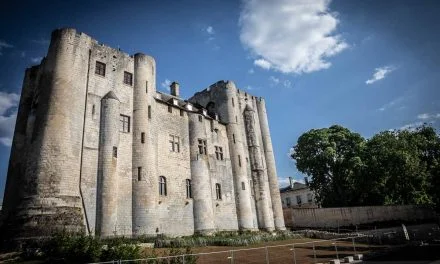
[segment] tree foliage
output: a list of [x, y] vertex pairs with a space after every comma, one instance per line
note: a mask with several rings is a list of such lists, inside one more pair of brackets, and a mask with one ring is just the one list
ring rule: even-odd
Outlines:
[[368, 140], [353, 132], [343, 127], [335, 125], [328, 128], [313, 129], [300, 136], [297, 143], [294, 147], [291, 156], [296, 162], [299, 171], [311, 177], [310, 188], [316, 193], [317, 201], [324, 207], [339, 206], [405, 204], [414, 204], [433, 205], [439, 207], [440, 174], [440, 138], [433, 128], [428, 126], [422, 126], [411, 131], [407, 130], [389, 131], [378, 133]]

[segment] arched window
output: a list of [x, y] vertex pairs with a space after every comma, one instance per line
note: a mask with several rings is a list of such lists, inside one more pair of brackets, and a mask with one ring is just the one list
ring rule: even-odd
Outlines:
[[191, 180], [190, 179], [186, 179], [186, 197], [189, 198], [187, 199], [192, 198], [191, 182]]
[[221, 185], [218, 183], [217, 182], [215, 186], [216, 188], [216, 198], [217, 200], [221, 200], [222, 198], [221, 189]]
[[167, 195], [167, 187], [166, 178], [164, 176], [160, 176], [159, 179], [159, 194], [165, 196]]

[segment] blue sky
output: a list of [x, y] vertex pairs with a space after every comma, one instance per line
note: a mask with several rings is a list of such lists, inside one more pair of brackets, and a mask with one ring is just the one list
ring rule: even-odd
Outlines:
[[289, 176], [302, 179], [288, 153], [300, 135], [310, 129], [340, 124], [368, 138], [380, 131], [410, 127], [424, 122], [431, 123], [436, 129], [440, 128], [440, 34], [440, 2], [419, 0], [354, 0], [338, 1], [254, 0], [232, 1], [223, 0], [107, 1], [95, 0], [86, 2], [76, 1], [11, 1], [1, 4], [0, 15], [0, 196], [3, 196], [16, 110], [25, 68], [38, 63], [47, 51], [51, 30], [62, 27], [73, 27], [112, 47], [119, 47], [128, 53], [143, 52], [155, 57], [157, 64], [157, 89], [166, 92], [166, 84], [177, 79], [181, 85], [181, 95], [185, 98], [219, 80], [234, 80], [239, 88], [266, 99], [278, 173], [282, 183]]

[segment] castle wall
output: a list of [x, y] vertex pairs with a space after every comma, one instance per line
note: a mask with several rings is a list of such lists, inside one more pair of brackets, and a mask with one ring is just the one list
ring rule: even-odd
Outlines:
[[[10, 228], [12, 235], [34, 236], [58, 230], [85, 231], [101, 236], [124, 235], [187, 235], [224, 230], [253, 230], [273, 226], [273, 206], [263, 209], [258, 205], [259, 197], [264, 197], [265, 202], [272, 205], [274, 200], [270, 196], [268, 177], [275, 175], [274, 168], [267, 169], [266, 161], [274, 166], [274, 160], [262, 153], [271, 151], [267, 138], [265, 109], [260, 111], [255, 98], [239, 91], [233, 82], [218, 82], [189, 100], [198, 104], [191, 108], [184, 108], [186, 102], [177, 97], [156, 92], [156, 65], [152, 57], [139, 53], [132, 56], [101, 44], [84, 34], [71, 29], [54, 30], [47, 58], [39, 65], [27, 70], [24, 83], [12, 149], [3, 209], [7, 218], [7, 228], [14, 224], [18, 229]], [[248, 102], [258, 112], [253, 115], [252, 129], [247, 132], [243, 111]], [[198, 141], [201, 137], [206, 143], [207, 153], [199, 156]], [[166, 194], [159, 191], [159, 176], [166, 177]], [[256, 171], [251, 162], [258, 163], [258, 180], [252, 180]], [[187, 180], [191, 181], [192, 198], [187, 195]], [[131, 83], [125, 83], [124, 72], [131, 74]], [[217, 183], [221, 188], [221, 196], [216, 187]], [[261, 151], [249, 151], [257, 146]]]
[[[133, 58], [124, 53], [106, 46], [94, 42], [91, 49], [91, 55], [89, 69], [87, 103], [87, 107], [85, 117], [85, 125], [81, 177], [81, 188], [89, 231], [93, 234], [96, 230], [96, 213], [99, 208], [97, 208], [97, 179], [98, 165], [99, 139], [101, 115], [101, 100], [109, 91], [113, 91], [120, 102], [120, 114], [129, 116], [132, 121], [132, 115], [133, 87], [123, 83], [124, 70], [133, 74], [134, 68]], [[116, 203], [117, 205], [117, 219], [112, 230], [116, 229], [117, 235], [126, 235], [131, 234], [131, 218], [132, 212], [131, 207], [132, 199], [131, 195], [132, 173], [131, 169], [132, 151], [132, 134], [118, 131], [119, 135], [119, 140], [117, 164], [117, 187], [118, 192], [114, 194], [117, 199]], [[96, 61], [106, 64], [105, 77], [95, 73]], [[119, 124], [119, 114], [116, 118]]]

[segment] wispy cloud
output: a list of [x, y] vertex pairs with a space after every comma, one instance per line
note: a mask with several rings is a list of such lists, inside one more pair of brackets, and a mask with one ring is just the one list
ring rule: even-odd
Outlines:
[[161, 86], [167, 90], [169, 91], [170, 89], [171, 81], [169, 79], [165, 79], [162, 83], [161, 81]]
[[33, 57], [32, 59], [31, 57], [31, 62], [34, 63], [40, 63], [42, 59], [42, 57]]
[[0, 56], [3, 55], [2, 50], [5, 48], [11, 48], [15, 47], [13, 45], [6, 42], [7, 41], [0, 40]]
[[248, 74], [254, 74], [254, 69], [252, 68], [248, 70]]
[[20, 98], [18, 94], [12, 93], [0, 92], [0, 143], [6, 146], [11, 146], [12, 142], [13, 133], [15, 125], [16, 118], [17, 112], [17, 108]]
[[31, 42], [41, 45], [49, 45], [50, 41], [49, 39], [39, 38], [41, 39], [37, 39], [31, 40]]
[[400, 96], [385, 104], [377, 110], [382, 111], [384, 111], [397, 106], [401, 104], [405, 99], [405, 97], [404, 96]]
[[206, 32], [210, 35], [214, 35], [215, 33], [214, 28], [211, 26], [209, 26], [206, 28]]
[[273, 76], [271, 76], [270, 75], [269, 80], [272, 86], [275, 86], [279, 84], [280, 83], [280, 79]]
[[391, 66], [384, 66], [382, 67], [376, 68], [374, 73], [372, 77], [365, 82], [367, 84], [372, 84], [384, 78], [396, 69], [395, 67]]
[[278, 85], [282, 86], [286, 88], [290, 88], [292, 85], [291, 81], [287, 79], [281, 79], [274, 76], [270, 76], [269, 79], [270, 86], [278, 86]]
[[22, 51], [20, 55], [21, 59], [22, 58], [26, 57], [26, 52], [24, 51]]
[[424, 113], [417, 115], [417, 119], [426, 120], [435, 119], [439, 119], [440, 117], [440, 113]]
[[244, 4], [240, 14], [240, 37], [242, 44], [256, 56], [255, 65], [267, 69], [271, 69], [285, 73], [307, 73], [329, 68], [331, 64], [327, 59], [345, 50], [349, 46], [335, 31], [339, 22], [337, 15], [329, 10], [330, 0], [322, 0], [309, 1], [304, 0], [244, 0]]

